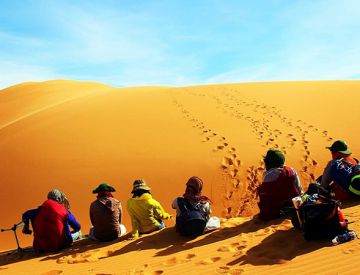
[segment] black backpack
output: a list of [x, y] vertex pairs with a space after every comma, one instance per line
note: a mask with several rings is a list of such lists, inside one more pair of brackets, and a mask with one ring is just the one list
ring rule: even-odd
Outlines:
[[297, 209], [301, 222], [301, 226], [296, 215], [292, 217], [292, 220], [294, 227], [298, 227], [303, 230], [304, 238], [307, 240], [332, 239], [338, 235], [348, 232], [347, 223], [340, 209], [340, 203], [337, 201], [319, 194], [311, 194], [301, 206]]
[[180, 210], [180, 215], [176, 217], [176, 230], [181, 234], [185, 236], [191, 236], [195, 237], [201, 235], [204, 231], [208, 218], [205, 214], [201, 209], [201, 203], [192, 203], [188, 201], [183, 198], [177, 198], [177, 202]]

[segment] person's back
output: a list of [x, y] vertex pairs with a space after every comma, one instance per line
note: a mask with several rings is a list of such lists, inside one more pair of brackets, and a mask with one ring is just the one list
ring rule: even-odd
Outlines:
[[150, 192], [151, 189], [146, 184], [143, 180], [136, 180], [133, 185], [134, 186], [132, 191], [133, 197], [127, 200], [127, 209], [130, 215], [133, 229], [132, 234], [133, 237], [137, 237], [141, 234], [147, 233], [164, 228], [164, 224], [161, 220], [171, 218], [170, 214], [166, 213], [160, 203], [153, 198]]
[[208, 197], [202, 195], [203, 181], [199, 177], [193, 176], [187, 181], [186, 186], [185, 192], [182, 197], [175, 198], [172, 204], [172, 208], [176, 210], [176, 229], [180, 234], [188, 236], [197, 236], [203, 234], [204, 232], [216, 229], [220, 227], [220, 220], [216, 217], [210, 217], [211, 211], [210, 205], [211, 201]]
[[67, 211], [63, 205], [53, 200], [49, 199], [42, 204], [39, 214], [35, 217], [33, 225], [34, 233], [34, 241], [33, 246], [35, 250], [42, 252], [46, 252], [59, 250], [65, 246], [65, 235], [64, 224], [67, 217]]
[[258, 205], [260, 210], [259, 217], [264, 220], [271, 220], [280, 217], [280, 212], [284, 207], [292, 205], [291, 200], [292, 198], [301, 194], [302, 190], [301, 184], [295, 169], [284, 165], [285, 159], [284, 155], [278, 150], [269, 150], [264, 160], [265, 161], [266, 171], [264, 174], [262, 183], [257, 190], [259, 197], [259, 201]]
[[115, 192], [114, 188], [106, 184], [100, 184], [92, 193], [97, 194], [97, 198], [90, 206], [90, 216], [91, 222], [93, 226], [93, 235], [97, 240], [102, 241], [110, 241], [115, 239], [125, 233], [124, 231], [125, 227], [122, 231], [121, 222], [122, 210], [120, 201], [112, 196], [111, 192]]
[[352, 172], [352, 166], [359, 163], [351, 156], [351, 152], [349, 151], [346, 143], [342, 140], [338, 140], [333, 143], [331, 147], [325, 147], [331, 151], [332, 159], [325, 168], [320, 182], [321, 186], [331, 191], [335, 194], [335, 198], [339, 200], [347, 200], [352, 198], [353, 196], [349, 190], [351, 180]]

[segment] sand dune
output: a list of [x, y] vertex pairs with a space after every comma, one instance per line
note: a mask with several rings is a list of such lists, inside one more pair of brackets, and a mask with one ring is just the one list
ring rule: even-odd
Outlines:
[[[360, 115], [357, 111], [360, 81], [289, 82], [275, 83], [252, 83], [183, 87], [179, 88], [165, 87], [115, 88], [103, 84], [66, 81], [50, 81], [41, 83], [25, 83], [0, 91], [0, 152], [2, 159], [0, 166], [1, 185], [0, 202], [1, 211], [0, 228], [8, 227], [19, 221], [23, 211], [38, 206], [44, 199], [49, 189], [56, 188], [62, 189], [70, 199], [72, 211], [79, 219], [85, 232], [89, 230], [88, 206], [94, 198], [90, 191], [101, 182], [108, 182], [118, 190], [115, 194], [124, 204], [130, 194], [132, 182], [137, 178], [144, 178], [152, 188], [154, 195], [169, 212], [172, 199], [183, 193], [186, 180], [194, 174], [204, 179], [205, 192], [214, 202], [213, 213], [223, 218], [223, 229], [192, 240], [178, 237], [173, 230], [173, 221], [167, 222], [168, 228], [158, 234], [147, 236], [135, 241], [122, 240], [113, 243], [97, 244], [87, 240], [78, 242], [74, 247], [59, 254], [34, 259], [29, 255], [20, 260], [15, 257], [0, 256], [0, 272], [8, 274], [20, 274], [31, 269], [36, 274], [178, 274], [187, 272], [199, 274], [266, 274], [270, 273], [287, 274], [294, 271], [301, 274], [355, 274], [359, 272], [355, 262], [360, 244], [358, 240], [336, 247], [330, 247], [328, 242], [305, 243], [300, 233], [293, 230], [289, 221], [278, 220], [273, 223], [259, 223], [251, 217], [258, 212], [255, 190], [259, 184], [264, 170], [262, 158], [268, 148], [279, 148], [286, 153], [287, 164], [296, 168], [304, 187], [320, 175], [331, 154], [323, 148], [337, 139], [346, 139], [355, 157], [360, 155], [360, 132], [356, 130], [356, 122]], [[359, 229], [359, 208], [355, 204], [344, 211], [353, 222], [350, 228]], [[0, 249], [4, 250], [16, 247], [11, 233], [0, 233]], [[21, 236], [21, 245], [30, 245], [32, 238]], [[128, 217], [125, 213], [125, 224], [130, 228]]]

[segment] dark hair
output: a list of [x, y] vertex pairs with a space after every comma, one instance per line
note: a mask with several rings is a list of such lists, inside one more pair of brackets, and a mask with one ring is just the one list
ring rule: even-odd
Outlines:
[[274, 168], [280, 168], [284, 166], [285, 158], [284, 154], [279, 150], [271, 149], [269, 151], [268, 149], [266, 156], [264, 157], [264, 161], [266, 169], [267, 170]]
[[145, 193], [147, 193], [151, 194], [152, 193], [148, 190], [138, 189], [139, 190], [135, 190], [133, 193], [133, 198], [138, 197], [139, 197]]

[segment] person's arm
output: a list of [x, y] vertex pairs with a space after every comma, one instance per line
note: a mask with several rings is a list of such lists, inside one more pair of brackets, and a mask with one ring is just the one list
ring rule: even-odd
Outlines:
[[94, 226], [94, 222], [93, 209], [94, 205], [93, 207], [93, 202], [90, 206], [89, 215], [90, 215], [90, 219], [92, 226]]
[[294, 174], [295, 182], [295, 186], [297, 190], [299, 195], [302, 195], [304, 192], [301, 184], [300, 179], [297, 173], [294, 168], [291, 168]]
[[68, 222], [69, 226], [74, 230], [70, 232], [73, 233], [80, 231], [81, 227], [80, 223], [77, 221], [73, 214], [69, 211], [68, 212]]
[[22, 218], [23, 223], [24, 221], [25, 226], [29, 226], [29, 222], [34, 220], [37, 215], [39, 214], [40, 210], [41, 207], [37, 207], [39, 208], [29, 210], [23, 213]]
[[33, 221], [38, 214], [39, 214], [40, 210], [41, 207], [37, 207], [39, 208], [29, 210], [23, 213], [22, 218], [23, 223], [24, 221], [24, 226], [22, 230], [22, 233], [27, 234], [31, 234], [32, 232], [29, 228], [29, 224], [30, 220], [33, 224]]
[[169, 219], [173, 216], [165, 211], [159, 202], [154, 199], [153, 198], [154, 206], [154, 210], [153, 208], [154, 213], [154, 217], [157, 219]]
[[132, 227], [132, 237], [134, 238], [138, 238], [139, 236], [140, 223], [139, 222], [135, 215], [133, 214], [130, 203], [132, 202], [128, 201], [127, 204], [127, 208], [129, 215], [131, 219]]
[[205, 214], [208, 216], [210, 216], [211, 212], [211, 209], [209, 201], [208, 203], [207, 201], [204, 205]]
[[331, 174], [331, 170], [333, 163], [333, 161], [330, 161], [327, 165], [325, 169], [324, 168], [323, 176], [322, 174], [320, 185], [325, 188], [328, 189], [329, 186], [332, 181]]
[[179, 199], [175, 198], [172, 203], [172, 208], [174, 209], [178, 209], [178, 200]]
[[118, 206], [119, 212], [119, 224], [123, 223], [122, 222], [122, 206], [120, 201], [119, 204], [119, 208]]

